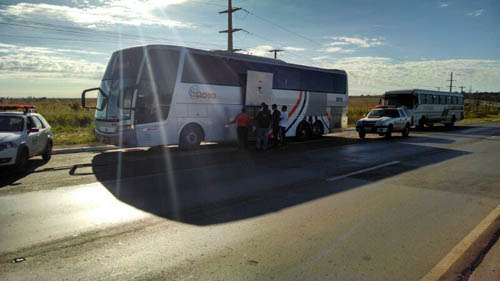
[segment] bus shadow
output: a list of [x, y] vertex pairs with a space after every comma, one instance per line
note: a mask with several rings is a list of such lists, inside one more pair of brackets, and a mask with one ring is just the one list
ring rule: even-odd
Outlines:
[[[209, 225], [245, 219], [263, 215], [356, 188], [360, 188], [368, 183], [392, 177], [415, 169], [445, 161], [467, 154], [469, 152], [398, 142], [390, 143], [374, 142], [361, 145], [336, 148], [320, 145], [303, 145], [289, 146], [285, 151], [272, 151], [268, 153], [242, 152], [236, 150], [208, 153], [158, 153], [138, 152], [126, 153], [110, 152], [96, 155], [92, 162], [93, 171], [98, 180], [119, 200], [134, 207], [167, 219], [197, 225]], [[411, 163], [407, 165], [396, 165], [382, 169], [380, 173], [373, 173], [362, 181], [346, 179], [333, 185], [324, 180], [327, 178], [346, 174], [385, 162], [397, 160], [403, 163], [406, 156]], [[415, 160], [415, 155], [424, 155], [419, 160]]]
[[16, 185], [17, 181], [29, 175], [34, 172], [38, 168], [46, 164], [46, 162], [41, 159], [29, 159], [26, 170], [21, 172], [16, 170], [12, 167], [0, 167], [0, 188], [8, 186]]

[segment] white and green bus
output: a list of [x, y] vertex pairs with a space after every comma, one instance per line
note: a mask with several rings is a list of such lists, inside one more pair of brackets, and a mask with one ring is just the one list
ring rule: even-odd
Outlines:
[[436, 123], [440, 123], [449, 126], [453, 126], [458, 121], [464, 119], [464, 101], [462, 93], [424, 90], [418, 89], [413, 89], [409, 90], [388, 91], [383, 96], [383, 105], [400, 106], [404, 106], [411, 117], [412, 124], [418, 127], [431, 126]]

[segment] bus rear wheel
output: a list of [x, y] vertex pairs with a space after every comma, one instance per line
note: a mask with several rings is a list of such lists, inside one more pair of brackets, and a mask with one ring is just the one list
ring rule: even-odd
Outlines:
[[312, 133], [314, 137], [321, 137], [324, 133], [324, 127], [321, 121], [317, 121], [313, 124]]
[[311, 130], [310, 125], [306, 122], [304, 121], [299, 124], [297, 128], [296, 135], [297, 139], [303, 141], [307, 140], [311, 138]]
[[204, 137], [203, 131], [201, 127], [199, 125], [195, 124], [192, 124], [188, 125], [182, 130], [180, 135], [179, 146], [181, 150], [191, 150], [199, 148], [200, 144]]

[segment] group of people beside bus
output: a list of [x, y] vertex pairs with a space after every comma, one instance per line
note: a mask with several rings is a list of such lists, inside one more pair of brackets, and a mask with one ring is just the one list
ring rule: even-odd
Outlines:
[[280, 111], [277, 105], [273, 104], [270, 111], [268, 104], [262, 103], [258, 112], [253, 120], [251, 118], [246, 111], [244, 106], [241, 111], [230, 124], [236, 123], [238, 143], [240, 149], [248, 149], [248, 138], [250, 128], [255, 128], [256, 140], [256, 149], [259, 151], [267, 150], [270, 146], [274, 147], [283, 146], [285, 145], [286, 128], [288, 121], [288, 117], [287, 106], [282, 106]]

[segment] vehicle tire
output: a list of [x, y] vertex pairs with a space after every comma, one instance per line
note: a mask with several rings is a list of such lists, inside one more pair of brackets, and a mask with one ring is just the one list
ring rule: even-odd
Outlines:
[[52, 150], [53, 146], [52, 141], [49, 140], [44, 151], [42, 155], [41, 155], [44, 162], [46, 162], [50, 161], [52, 154]]
[[362, 130], [361, 129], [358, 133], [360, 139], [364, 139], [366, 137], [366, 133]]
[[298, 125], [296, 132], [296, 135], [297, 139], [303, 141], [307, 140], [311, 138], [311, 129], [309, 123], [308, 123], [304, 121]]
[[390, 125], [389, 126], [386, 133], [385, 132], [385, 137], [386, 139], [390, 139], [392, 136], [393, 127], [394, 126]]
[[454, 127], [456, 120], [456, 119], [455, 115], [453, 115], [451, 120], [450, 122], [445, 124], [446, 127], [449, 128], [449, 129]]
[[312, 135], [315, 137], [321, 137], [324, 133], [324, 127], [321, 121], [317, 121], [313, 124], [312, 131]]
[[410, 132], [410, 124], [407, 124], [403, 130], [402, 132], [402, 136], [405, 137], [405, 138], [409, 136]]
[[427, 118], [423, 117], [418, 121], [417, 128], [420, 129], [424, 129], [425, 123], [426, 125], [426, 119]]
[[199, 125], [195, 124], [190, 124], [186, 126], [185, 126], [181, 132], [180, 137], [179, 144], [179, 148], [182, 150], [191, 150], [199, 148], [200, 145], [204, 138], [204, 134], [202, 129]]
[[27, 148], [26, 147], [22, 147], [18, 152], [16, 159], [15, 165], [14, 166], [15, 170], [22, 172], [26, 171], [27, 169], [29, 157], [29, 152]]

